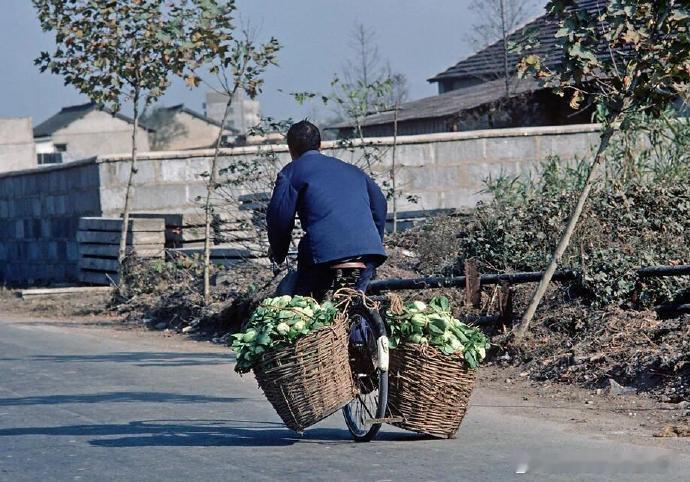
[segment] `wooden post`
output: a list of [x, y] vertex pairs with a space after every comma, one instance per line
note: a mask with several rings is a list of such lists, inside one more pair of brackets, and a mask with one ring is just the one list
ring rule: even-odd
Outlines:
[[480, 308], [481, 304], [481, 295], [480, 278], [477, 266], [477, 260], [473, 258], [465, 261], [465, 289], [466, 305], [476, 308]]
[[506, 330], [506, 326], [511, 324], [513, 316], [513, 297], [514, 289], [507, 283], [501, 283], [498, 294], [499, 309], [500, 311], [499, 317], [504, 333]]

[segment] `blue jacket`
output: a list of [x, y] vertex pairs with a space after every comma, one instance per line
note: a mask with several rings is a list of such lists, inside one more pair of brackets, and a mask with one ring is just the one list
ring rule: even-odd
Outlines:
[[298, 246], [298, 261], [300, 265], [310, 265], [330, 262], [359, 256], [372, 255], [382, 263], [386, 257], [383, 242], [387, 210], [386, 198], [373, 180], [357, 167], [332, 157], [326, 156], [312, 149], [284, 167], [278, 175], [267, 213], [268, 235], [274, 258], [280, 263], [287, 255], [297, 213], [305, 234]]

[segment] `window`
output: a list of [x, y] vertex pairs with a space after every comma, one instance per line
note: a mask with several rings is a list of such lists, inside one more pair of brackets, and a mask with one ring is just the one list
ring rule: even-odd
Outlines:
[[39, 165], [50, 164], [59, 164], [63, 162], [63, 152], [55, 152], [53, 153], [41, 153], [37, 154], [37, 161]]
[[59, 153], [62, 153], [67, 151], [67, 144], [55, 144], [54, 147], [55, 147], [55, 151]]

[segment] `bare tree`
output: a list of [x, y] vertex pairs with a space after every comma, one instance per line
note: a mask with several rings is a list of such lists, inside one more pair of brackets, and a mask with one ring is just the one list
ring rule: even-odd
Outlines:
[[[388, 62], [383, 60], [379, 52], [375, 37], [375, 30], [358, 22], [353, 28], [350, 34], [350, 46], [353, 56], [346, 62], [342, 69], [341, 82], [346, 90], [366, 89], [371, 90], [364, 99], [364, 112], [368, 113], [376, 109], [381, 105], [392, 106], [399, 102], [404, 102], [408, 94], [407, 79], [403, 74], [395, 73]], [[381, 99], [381, 94], [368, 87], [385, 83], [390, 83], [385, 99]], [[341, 112], [343, 118], [349, 117]]]
[[498, 41], [501, 41], [502, 69], [501, 77], [505, 84], [506, 96], [510, 95], [510, 80], [514, 75], [513, 68], [509, 62], [510, 47], [508, 37], [527, 21], [536, 11], [535, 0], [472, 0], [469, 9], [477, 15], [479, 21], [472, 26], [471, 32], [467, 35], [467, 39], [475, 50], [479, 50]]

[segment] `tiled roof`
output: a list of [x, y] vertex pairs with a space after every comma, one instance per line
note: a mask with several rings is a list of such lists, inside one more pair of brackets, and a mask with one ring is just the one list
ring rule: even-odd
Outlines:
[[[505, 96], [505, 83], [503, 79], [498, 79], [470, 87], [405, 103], [401, 105], [398, 111], [398, 122], [419, 119], [445, 117], [492, 102], [499, 100]], [[530, 78], [511, 82], [511, 97], [518, 96], [539, 88], [539, 84]], [[365, 126], [394, 123], [394, 111], [388, 111], [370, 115], [366, 117]], [[329, 129], [351, 128], [353, 124], [349, 122], [343, 122], [329, 127]]]
[[[133, 123], [133, 119], [119, 113], [115, 113], [107, 109], [98, 107], [96, 103], [92, 102], [63, 108], [58, 113], [33, 128], [33, 134], [34, 138], [49, 137], [54, 133], [59, 130], [66, 127], [77, 120], [83, 117], [94, 110], [101, 110], [110, 114], [128, 123]], [[144, 129], [150, 131], [154, 130], [140, 123], [140, 126]]]
[[185, 113], [191, 116], [208, 123], [216, 126], [220, 127], [221, 123], [217, 121], [197, 112], [192, 110], [188, 108], [183, 104], [179, 104], [169, 107], [165, 107], [161, 108], [161, 109], [170, 113], [171, 114], [175, 114], [181, 112]]
[[[461, 79], [465, 78], [482, 79], [504, 77], [503, 48], [503, 42], [500, 40], [460, 61], [451, 67], [429, 79], [429, 83], [451, 78]], [[562, 51], [557, 48], [555, 34], [558, 29], [558, 25], [556, 21], [546, 15], [542, 15], [510, 35], [508, 38], [509, 42], [521, 42], [527, 34], [533, 35], [540, 45], [532, 51], [545, 59], [549, 65], [557, 65], [562, 59]], [[604, 10], [609, 0], [579, 0], [578, 9], [595, 13]], [[515, 71], [517, 63], [524, 54], [508, 53], [509, 70]]]

